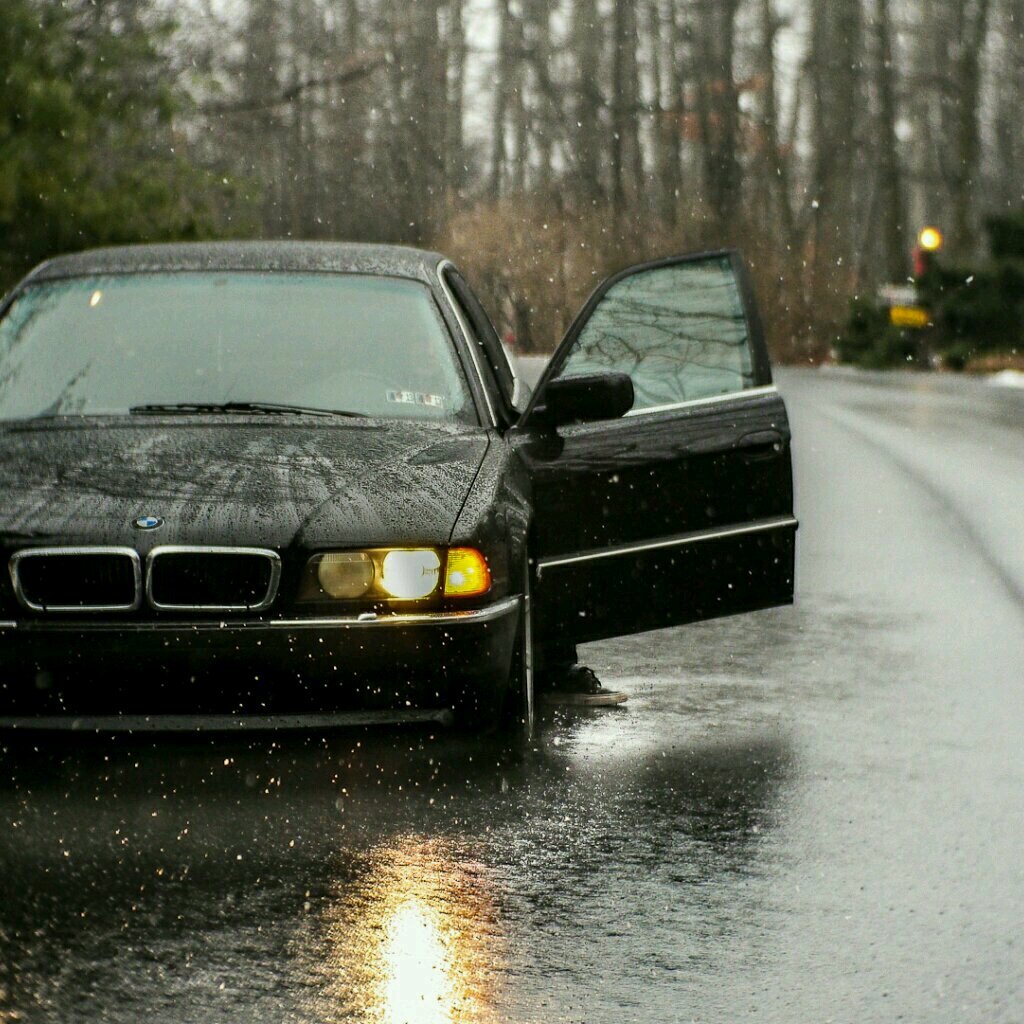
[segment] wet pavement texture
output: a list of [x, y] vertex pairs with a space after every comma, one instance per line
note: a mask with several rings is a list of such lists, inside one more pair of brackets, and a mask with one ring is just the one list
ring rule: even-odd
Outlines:
[[1024, 505], [1024, 393], [928, 376], [889, 378], [791, 371], [780, 377], [794, 423], [800, 533], [796, 607], [589, 646], [584, 660], [632, 699], [623, 709], [556, 714], [543, 719], [532, 742], [508, 745], [410, 729], [218, 739], [0, 737], [0, 1021], [311, 1022], [353, 1021], [710, 1022], [1020, 1021], [1024, 1015]]

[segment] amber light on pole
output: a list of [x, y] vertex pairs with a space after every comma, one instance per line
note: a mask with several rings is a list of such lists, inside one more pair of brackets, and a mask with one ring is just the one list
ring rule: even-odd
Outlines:
[[933, 265], [933, 260], [944, 244], [944, 236], [938, 228], [931, 226], [926, 226], [920, 231], [917, 240], [917, 244], [912, 252], [915, 278], [922, 278], [926, 276]]

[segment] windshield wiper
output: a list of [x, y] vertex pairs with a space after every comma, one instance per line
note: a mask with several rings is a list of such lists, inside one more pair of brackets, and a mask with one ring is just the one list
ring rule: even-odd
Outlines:
[[348, 411], [255, 401], [233, 401], [222, 403], [155, 403], [132, 406], [128, 412], [132, 414], [195, 414], [202, 415], [211, 414], [252, 413], [274, 415], [300, 415], [361, 418], [361, 414]]

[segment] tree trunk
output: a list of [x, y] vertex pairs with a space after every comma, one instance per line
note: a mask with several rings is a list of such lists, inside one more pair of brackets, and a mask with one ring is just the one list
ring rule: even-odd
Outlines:
[[908, 269], [908, 256], [905, 225], [906, 211], [903, 177], [900, 159], [900, 144], [897, 134], [896, 72], [893, 57], [890, 0], [874, 0], [874, 11], [876, 46], [876, 83], [879, 102], [878, 170], [879, 205], [882, 217], [879, 227], [883, 237], [883, 257], [885, 270], [888, 280], [895, 282], [904, 280]]
[[446, 146], [447, 166], [446, 179], [450, 188], [457, 191], [463, 187], [465, 180], [464, 107], [466, 56], [467, 52], [463, 14], [463, 0], [450, 0], [448, 34], [448, 50], [449, 58], [447, 98], [448, 106]]
[[526, 189], [529, 158], [529, 138], [530, 118], [527, 105], [524, 25], [522, 17], [512, 14], [509, 27], [512, 54], [510, 58], [512, 89], [509, 99], [512, 105], [511, 116], [514, 144], [514, 155], [510, 177], [513, 194], [522, 194]]
[[616, 211], [624, 211], [628, 197], [637, 193], [642, 188], [643, 170], [638, 127], [639, 94], [637, 56], [637, 24], [634, 0], [616, 0], [613, 13], [612, 94], [612, 127], [610, 145], [611, 160], [612, 202]]
[[974, 255], [978, 245], [977, 228], [975, 219], [976, 193], [980, 185], [979, 176], [981, 152], [980, 106], [982, 75], [982, 53], [988, 29], [991, 0], [965, 0], [961, 7], [962, 31], [955, 68], [954, 86], [956, 91], [954, 145], [957, 158], [953, 176], [953, 222], [952, 241], [954, 250], [966, 257]]
[[811, 50], [807, 59], [812, 108], [811, 118], [812, 168], [809, 186], [814, 258], [819, 259], [827, 254], [829, 259], [848, 258], [854, 235], [850, 230], [854, 217], [857, 184], [853, 172], [860, 120], [859, 81], [858, 69], [862, 62], [860, 0], [812, 0]]
[[736, 14], [739, 0], [703, 0], [701, 22], [703, 31], [702, 50], [699, 64], [702, 68], [698, 90], [703, 142], [705, 190], [719, 231], [727, 232], [732, 228], [738, 210], [741, 184], [741, 169], [739, 161], [739, 117], [738, 94], [734, 71]]
[[571, 138], [570, 149], [574, 152], [578, 191], [584, 200], [597, 200], [603, 196], [600, 169], [600, 153], [605, 144], [600, 115], [603, 102], [599, 81], [601, 62], [602, 37], [596, 0], [574, 0], [571, 36], [576, 58], [575, 117], [574, 133]]
[[995, 189], [1000, 206], [1007, 209], [1020, 205], [1024, 198], [1021, 183], [1024, 179], [1024, 139], [1020, 130], [1021, 111], [1024, 107], [1024, 0], [1004, 0], [1002, 41], [1003, 45], [995, 129], [996, 146], [995, 161]]
[[762, 80], [762, 120], [764, 163], [767, 179], [765, 183], [766, 192], [775, 196], [775, 205], [783, 234], [788, 245], [792, 246], [796, 243], [792, 207], [790, 165], [789, 156], [783, 154], [780, 138], [775, 59], [775, 42], [780, 25], [772, 0], [760, 0], [760, 39], [761, 47], [759, 65]]
[[557, 126], [566, 120], [560, 108], [558, 91], [552, 82], [550, 66], [552, 46], [551, 39], [551, 8], [547, 0], [530, 0], [524, 6], [524, 19], [527, 35], [526, 46], [527, 58], [533, 73], [535, 92], [530, 128], [532, 144], [536, 152], [540, 184], [545, 189], [553, 168], [553, 156]]
[[653, 86], [653, 98], [651, 108], [653, 116], [653, 147], [654, 175], [657, 188], [655, 208], [660, 219], [674, 225], [676, 209], [675, 194], [679, 184], [672, 173], [678, 164], [675, 158], [675, 137], [679, 131], [673, 100], [666, 101], [666, 96], [671, 96], [666, 68], [666, 33], [663, 23], [661, 0], [648, 0], [644, 10], [646, 21], [645, 28], [651, 55], [651, 74]]

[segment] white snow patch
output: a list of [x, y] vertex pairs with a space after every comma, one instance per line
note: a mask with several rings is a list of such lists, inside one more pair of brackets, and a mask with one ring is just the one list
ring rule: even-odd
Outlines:
[[993, 385], [1011, 387], [1024, 388], [1024, 371], [1009, 369], [997, 372], [988, 378], [988, 382]]

